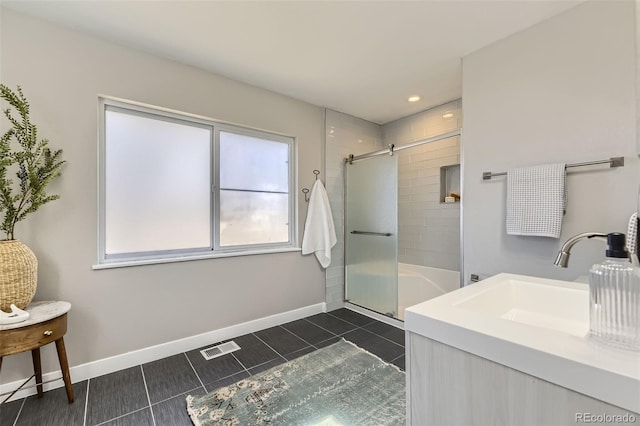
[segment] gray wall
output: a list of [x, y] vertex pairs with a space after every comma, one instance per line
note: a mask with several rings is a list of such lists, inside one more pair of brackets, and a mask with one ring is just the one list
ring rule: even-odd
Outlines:
[[[635, 0], [635, 6], [636, 12], [635, 16], [636, 22], [635, 28], [636, 38], [636, 142], [637, 152], [640, 157], [640, 71], [640, 4], [640, 0]], [[640, 209], [640, 205], [638, 208]]]
[[[477, 273], [484, 277], [501, 272], [508, 272], [571, 280], [587, 274], [590, 265], [603, 259], [605, 245], [598, 241], [583, 242], [575, 247], [569, 268], [565, 270], [553, 267], [553, 261], [562, 242], [574, 234], [590, 231], [625, 232], [629, 217], [637, 208], [640, 167], [636, 152], [635, 47], [634, 1], [618, 2], [588, 2], [463, 58], [463, 95], [464, 129], [462, 142], [463, 164], [463, 187], [464, 281], [468, 282], [470, 273]], [[614, 156], [625, 156], [625, 168], [613, 169], [603, 166], [571, 170], [567, 176], [568, 206], [560, 239], [537, 237], [507, 236], [505, 229], [505, 177], [482, 181], [483, 171], [503, 172], [510, 168], [552, 162], [572, 163], [610, 158]]]
[[[216, 259], [93, 271], [97, 258], [97, 94], [110, 95], [296, 136], [298, 140], [298, 166], [301, 185], [313, 178], [312, 169], [320, 169], [323, 152], [323, 109], [183, 65], [102, 41], [3, 9], [1, 20], [1, 81], [13, 88], [20, 83], [31, 103], [33, 121], [38, 124], [41, 136], [49, 138], [53, 147], [64, 149], [64, 157], [67, 161], [62, 178], [51, 187], [62, 198], [46, 206], [17, 227], [17, 237], [29, 245], [39, 258], [39, 283], [36, 298], [66, 300], [72, 303], [66, 340], [69, 359], [73, 366], [318, 303], [324, 302], [325, 275], [313, 256], [302, 257], [299, 252]], [[2, 367], [2, 382], [7, 383], [31, 374], [30, 355], [22, 354], [6, 358]], [[44, 372], [58, 369], [54, 350], [46, 346], [43, 351]], [[302, 198], [298, 204], [301, 230], [307, 206]]]
[[[440, 170], [442, 166], [460, 164], [460, 152], [459, 137], [454, 137], [396, 152], [398, 156], [398, 262], [460, 271], [460, 203], [446, 204], [440, 201]], [[388, 123], [382, 127], [384, 146], [391, 144], [400, 145], [422, 140], [458, 129], [462, 126], [461, 100], [456, 100], [432, 109]], [[452, 113], [452, 117], [443, 118], [444, 113]]]

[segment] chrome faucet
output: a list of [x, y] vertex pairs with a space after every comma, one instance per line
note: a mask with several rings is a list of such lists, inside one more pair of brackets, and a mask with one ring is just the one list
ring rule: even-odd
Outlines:
[[559, 267], [566, 268], [568, 265], [570, 254], [571, 249], [575, 244], [584, 239], [598, 238], [602, 238], [606, 239], [608, 235], [600, 233], [587, 232], [576, 235], [568, 239], [563, 245], [556, 258], [554, 264]]

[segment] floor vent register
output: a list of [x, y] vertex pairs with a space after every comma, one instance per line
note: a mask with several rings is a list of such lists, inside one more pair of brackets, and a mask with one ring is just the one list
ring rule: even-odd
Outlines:
[[210, 360], [218, 357], [223, 355], [231, 353], [240, 349], [240, 348], [233, 340], [228, 342], [224, 343], [211, 347], [204, 349], [200, 351], [203, 356], [206, 360]]

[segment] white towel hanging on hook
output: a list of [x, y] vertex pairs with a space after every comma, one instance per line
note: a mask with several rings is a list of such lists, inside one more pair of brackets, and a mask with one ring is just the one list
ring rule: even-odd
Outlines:
[[325, 188], [320, 180], [316, 180], [312, 188], [309, 202], [302, 243], [302, 255], [314, 253], [319, 262], [323, 268], [327, 268], [331, 262], [331, 249], [337, 242], [334, 223], [328, 198]]

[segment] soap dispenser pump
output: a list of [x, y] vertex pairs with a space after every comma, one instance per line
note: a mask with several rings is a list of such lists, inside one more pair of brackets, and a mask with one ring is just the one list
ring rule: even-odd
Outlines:
[[601, 263], [593, 265], [590, 271], [589, 281], [590, 293], [590, 333], [596, 339], [611, 345], [634, 350], [640, 350], [640, 268], [634, 267], [629, 260], [629, 255], [625, 246], [625, 235], [621, 233], [609, 233], [607, 237], [606, 259]]

